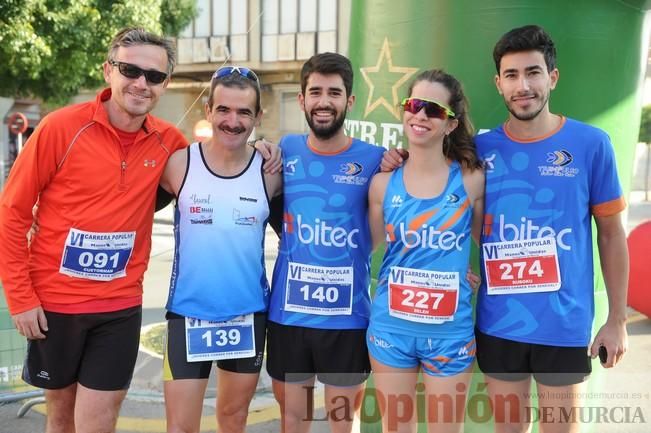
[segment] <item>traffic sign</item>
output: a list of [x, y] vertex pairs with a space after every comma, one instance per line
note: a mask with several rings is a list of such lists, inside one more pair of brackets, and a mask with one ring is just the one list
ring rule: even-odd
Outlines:
[[15, 112], [9, 116], [7, 121], [9, 129], [12, 133], [16, 135], [24, 133], [27, 129], [29, 125], [27, 117], [23, 113]]

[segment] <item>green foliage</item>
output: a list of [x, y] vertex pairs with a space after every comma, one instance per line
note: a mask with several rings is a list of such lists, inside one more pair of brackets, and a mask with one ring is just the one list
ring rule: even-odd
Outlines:
[[163, 33], [167, 35], [178, 35], [183, 29], [189, 23], [191, 19], [197, 15], [196, 0], [162, 0], [160, 21]]
[[1, 0], [0, 8], [0, 96], [27, 96], [38, 97], [50, 104], [62, 104], [82, 89], [94, 89], [102, 83], [101, 64], [105, 59], [108, 46], [114, 34], [120, 29], [127, 26], [139, 26], [156, 33], [161, 33], [161, 29], [167, 30], [166, 35], [175, 36], [194, 17], [194, 2], [190, 0], [141, 0], [135, 1], [79, 0]]
[[651, 105], [646, 105], [648, 106], [643, 107], [641, 117], [639, 137], [639, 141], [649, 144], [651, 143]]

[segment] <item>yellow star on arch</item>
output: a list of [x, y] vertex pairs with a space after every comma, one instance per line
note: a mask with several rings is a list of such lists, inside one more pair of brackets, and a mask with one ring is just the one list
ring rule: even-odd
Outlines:
[[[394, 66], [388, 39], [385, 37], [377, 62], [375, 66], [360, 68], [361, 73], [369, 88], [369, 92], [364, 114], [364, 118], [367, 118], [370, 113], [380, 106], [384, 106], [396, 119], [400, 120], [400, 113], [398, 109], [399, 100], [398, 97], [398, 89], [414, 74], [418, 71], [418, 68], [402, 67]], [[402, 77], [396, 81], [391, 88], [391, 103], [382, 95], [374, 100], [375, 85], [368, 75], [380, 73], [385, 66], [389, 73], [393, 73], [402, 74]]]

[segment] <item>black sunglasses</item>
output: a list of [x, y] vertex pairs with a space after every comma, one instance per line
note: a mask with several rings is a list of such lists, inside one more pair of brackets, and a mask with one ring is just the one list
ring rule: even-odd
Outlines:
[[128, 63], [113, 60], [109, 60], [108, 63], [113, 66], [116, 66], [121, 74], [126, 77], [132, 79], [136, 79], [144, 74], [147, 82], [153, 84], [162, 84], [167, 78], [169, 74], [156, 70], [145, 70], [135, 65]]

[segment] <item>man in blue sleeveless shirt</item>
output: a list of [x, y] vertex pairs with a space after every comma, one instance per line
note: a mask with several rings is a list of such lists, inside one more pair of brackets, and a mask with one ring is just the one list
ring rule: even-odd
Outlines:
[[351, 432], [355, 403], [361, 403], [359, 395], [370, 370], [365, 338], [370, 306], [369, 291], [371, 242], [367, 218], [368, 210], [367, 196], [370, 178], [378, 169], [383, 149], [345, 135], [343, 125], [346, 114], [354, 102], [352, 91], [353, 70], [349, 59], [334, 53], [323, 53], [310, 58], [302, 68], [299, 102], [310, 128], [308, 135], [287, 135], [280, 142], [284, 163], [284, 221], [279, 255], [274, 269], [268, 327], [268, 356], [267, 369], [273, 380], [274, 393], [280, 405], [284, 432], [306, 432], [309, 428], [313, 408], [312, 393], [315, 376], [325, 385], [325, 405], [332, 432]]

